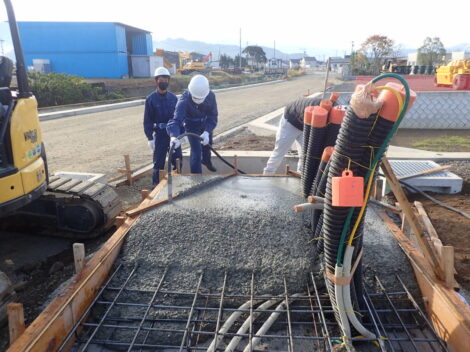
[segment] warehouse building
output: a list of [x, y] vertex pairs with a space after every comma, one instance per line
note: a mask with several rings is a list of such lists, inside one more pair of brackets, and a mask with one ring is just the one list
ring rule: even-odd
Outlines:
[[72, 74], [87, 78], [109, 78], [150, 77], [154, 67], [161, 65], [162, 58], [153, 55], [152, 37], [149, 31], [116, 22], [19, 22], [18, 24], [27, 66], [41, 72], [51, 72]]

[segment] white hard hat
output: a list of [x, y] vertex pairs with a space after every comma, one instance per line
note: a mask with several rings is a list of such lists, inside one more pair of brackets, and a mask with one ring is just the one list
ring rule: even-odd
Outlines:
[[205, 99], [209, 93], [210, 89], [209, 86], [209, 82], [207, 78], [205, 76], [201, 75], [195, 75], [191, 80], [188, 86], [189, 91], [192, 96], [193, 97], [197, 99]]
[[170, 74], [170, 73], [166, 68], [162, 67], [158, 67], [155, 71], [154, 75], [155, 77], [160, 76], [168, 76], [169, 78]]

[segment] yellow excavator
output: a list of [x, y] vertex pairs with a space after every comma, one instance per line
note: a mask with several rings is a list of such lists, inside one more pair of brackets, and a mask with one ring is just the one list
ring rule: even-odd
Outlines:
[[210, 53], [204, 57], [203, 61], [194, 61], [192, 57], [189, 53], [183, 52], [179, 52], [179, 68], [176, 72], [181, 74], [186, 75], [196, 72], [197, 73], [204, 74], [208, 73], [212, 70], [209, 65], [212, 58], [212, 54]]
[[[46, 154], [41, 132], [36, 99], [29, 89], [25, 64], [16, 21], [10, 0], [4, 0], [8, 16], [9, 25], [16, 58], [16, 74], [17, 88], [11, 87], [14, 68], [13, 61], [6, 57], [0, 57], [0, 230], [17, 231], [26, 231], [33, 234], [43, 234], [78, 239], [86, 239], [95, 237], [103, 233], [113, 225], [115, 216], [121, 212], [122, 205], [114, 189], [106, 184], [56, 177], [49, 178], [48, 174]], [[0, 320], [4, 317], [5, 306], [14, 292], [7, 276], [0, 270]]]
[[8, 57], [0, 57], [0, 217], [1, 229], [5, 226], [17, 226], [26, 224], [34, 226], [35, 232], [41, 232], [43, 228], [50, 234], [80, 239], [95, 237], [111, 226], [115, 216], [121, 211], [121, 204], [115, 191], [109, 185], [65, 178], [48, 177], [46, 153], [40, 127], [36, 99], [29, 88], [25, 64], [16, 21], [10, 0], [4, 0], [7, 11], [12, 40], [16, 59], [17, 90], [10, 87], [13, 73], [13, 63]]
[[439, 87], [451, 87], [455, 90], [462, 90], [466, 89], [470, 90], [470, 59], [462, 59], [460, 60], [456, 60], [450, 61], [447, 65], [439, 66], [436, 71], [435, 78], [435, 85]]

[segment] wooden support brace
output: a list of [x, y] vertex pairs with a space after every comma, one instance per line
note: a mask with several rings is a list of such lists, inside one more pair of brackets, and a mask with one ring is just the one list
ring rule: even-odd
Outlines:
[[75, 268], [75, 271], [77, 275], [81, 272], [84, 266], [85, 262], [85, 247], [83, 243], [74, 243], [73, 246], [73, 252]]
[[439, 260], [436, 256], [429, 243], [426, 239], [422, 230], [407, 198], [385, 155], [382, 159], [382, 168], [389, 184], [393, 192], [399, 203], [407, 222], [410, 226], [412, 231], [415, 235], [419, 245], [426, 259], [429, 260], [436, 274], [436, 276], [442, 280], [444, 279], [444, 275], [439, 264]]
[[[167, 202], [169, 200], [166, 198], [156, 202], [148, 204], [144, 206], [138, 207], [134, 209], [127, 211], [126, 213], [129, 217], [133, 217], [137, 215], [140, 215], [141, 213], [154, 208], [162, 204]], [[173, 199], [177, 197], [179, 195], [177, 194], [173, 194]]]
[[289, 164], [286, 164], [285, 167], [285, 172], [286, 176], [289, 175], [290, 168]]
[[10, 345], [23, 333], [25, 329], [24, 316], [23, 304], [19, 303], [9, 303], [7, 306], [8, 321], [9, 331], [9, 337]]

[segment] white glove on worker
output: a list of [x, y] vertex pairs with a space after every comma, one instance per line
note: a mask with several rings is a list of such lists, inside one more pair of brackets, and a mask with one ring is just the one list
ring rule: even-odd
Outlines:
[[199, 136], [203, 139], [202, 140], [201, 142], [204, 146], [209, 144], [209, 134], [206, 130], [205, 132], [204, 132]]
[[174, 146], [173, 150], [174, 150], [180, 147], [181, 145], [180, 139], [179, 141], [178, 138], [174, 137], [171, 137], [170, 142], [170, 147], [173, 146]]
[[152, 140], [148, 140], [148, 144], [149, 148], [153, 150], [154, 152], [155, 148], [155, 141], [153, 138]]

